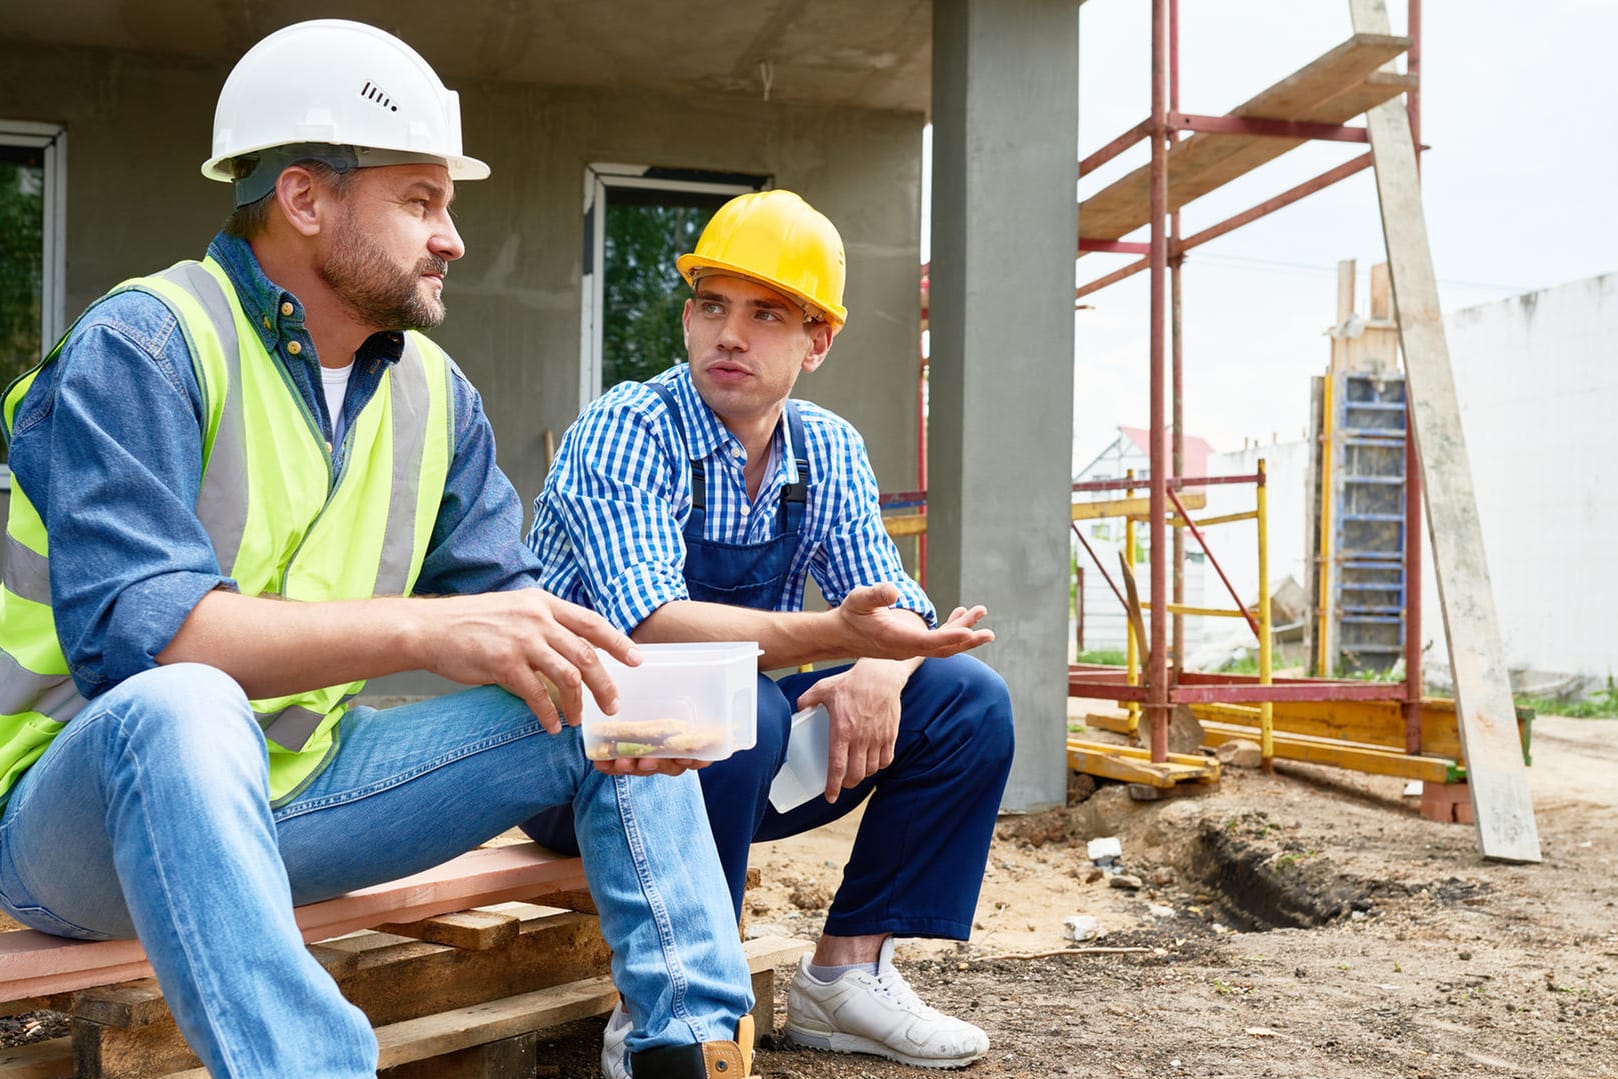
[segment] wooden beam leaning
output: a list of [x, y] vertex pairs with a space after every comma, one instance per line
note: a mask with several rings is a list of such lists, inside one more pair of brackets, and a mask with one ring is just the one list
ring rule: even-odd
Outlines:
[[[1507, 862], [1539, 862], [1540, 848], [1483, 546], [1474, 490], [1447, 347], [1422, 206], [1414, 142], [1403, 103], [1394, 100], [1374, 107], [1366, 116], [1405, 363], [1410, 414], [1420, 461], [1432, 549], [1454, 677], [1463, 749], [1470, 782], [1479, 847], [1484, 859]], [[1388, 17], [1383, 0], [1349, 0], [1355, 33], [1388, 33]]]

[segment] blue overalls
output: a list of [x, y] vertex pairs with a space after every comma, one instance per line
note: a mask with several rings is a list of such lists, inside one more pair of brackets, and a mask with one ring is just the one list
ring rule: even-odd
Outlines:
[[[1012, 759], [1013, 741], [1009, 696], [1001, 677], [973, 657], [924, 660], [902, 691], [900, 726], [892, 765], [828, 803], [820, 796], [783, 815], [767, 801], [771, 782], [783, 764], [791, 717], [800, 694], [819, 680], [847, 670], [847, 665], [759, 680], [757, 745], [699, 771], [711, 826], [736, 911], [740, 915], [750, 844], [793, 836], [840, 818], [870, 798], [824, 930], [840, 937], [883, 933], [961, 940], [968, 938], [998, 809]], [[799, 479], [782, 490], [775, 537], [756, 544], [733, 544], [706, 539], [706, 474], [701, 460], [691, 460], [692, 509], [683, 531], [687, 552], [683, 573], [691, 599], [774, 611], [782, 595], [797, 550], [810, 480], [806, 434], [795, 401], [784, 408]], [[533, 819], [524, 829], [541, 844], [572, 851], [570, 806]], [[661, 383], [649, 382], [676, 418], [684, 439], [684, 423], [672, 394]]]

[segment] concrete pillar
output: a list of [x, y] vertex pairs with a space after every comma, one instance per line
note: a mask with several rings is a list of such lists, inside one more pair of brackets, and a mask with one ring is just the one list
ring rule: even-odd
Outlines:
[[934, 21], [928, 588], [944, 611], [957, 604], [986, 604], [998, 640], [980, 653], [1009, 683], [1016, 717], [1017, 754], [1002, 807], [1009, 812], [1033, 811], [1066, 803], [1066, 669], [1069, 590], [1069, 521], [1074, 346], [1079, 0], [935, 0]]

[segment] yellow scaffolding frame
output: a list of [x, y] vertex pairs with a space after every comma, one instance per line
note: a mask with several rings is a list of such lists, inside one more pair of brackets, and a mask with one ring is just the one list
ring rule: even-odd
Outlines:
[[[1269, 580], [1267, 462], [1262, 458], [1257, 460], [1255, 509], [1194, 520], [1177, 511], [1164, 522], [1175, 529], [1190, 527], [1206, 554], [1211, 556], [1198, 528], [1254, 520], [1257, 533], [1258, 583], [1257, 618], [1241, 607], [1230, 609], [1169, 603], [1162, 606], [1164, 613], [1185, 616], [1241, 618], [1254, 625], [1258, 643], [1259, 685], [1272, 685], [1273, 668], [1273, 621]], [[1274, 740], [1272, 703], [1259, 703], [1262, 762], [1266, 771], [1273, 769]], [[1138, 686], [1141, 673], [1140, 655], [1145, 643], [1136, 641], [1137, 630], [1131, 621], [1126, 636], [1126, 685]], [[1148, 518], [1148, 513], [1135, 511], [1116, 514], [1125, 517], [1124, 565], [1131, 575], [1136, 565], [1136, 522]], [[1137, 701], [1124, 702], [1128, 717], [1127, 734], [1138, 739], [1140, 707]], [[1205, 495], [1194, 505], [1190, 493], [1174, 499], [1185, 512], [1206, 505]], [[1149, 601], [1138, 605], [1144, 611], [1153, 611], [1157, 605]], [[1176, 670], [1182, 669], [1183, 657], [1176, 655], [1173, 662]], [[1125, 474], [1126, 481], [1136, 478], [1132, 469]], [[1133, 496], [1134, 486], [1125, 487], [1126, 496]], [[1121, 503], [1143, 500], [1126, 497]], [[1103, 516], [1095, 512], [1085, 517]], [[1076, 511], [1073, 519], [1081, 519]]]

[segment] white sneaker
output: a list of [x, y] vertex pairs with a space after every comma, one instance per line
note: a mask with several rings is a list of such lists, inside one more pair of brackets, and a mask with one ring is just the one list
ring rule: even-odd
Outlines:
[[789, 989], [785, 1033], [793, 1042], [814, 1048], [873, 1054], [920, 1067], [951, 1068], [963, 1067], [985, 1054], [990, 1044], [986, 1033], [972, 1024], [942, 1014], [922, 1002], [892, 964], [893, 939], [883, 941], [875, 975], [863, 970], [849, 971], [831, 983], [821, 982], [809, 973], [809, 957], [804, 957]]
[[627, 1038], [632, 1030], [632, 1023], [620, 999], [609, 1017], [603, 1036], [603, 1043], [600, 1060], [603, 1079], [631, 1079], [626, 1046]]

